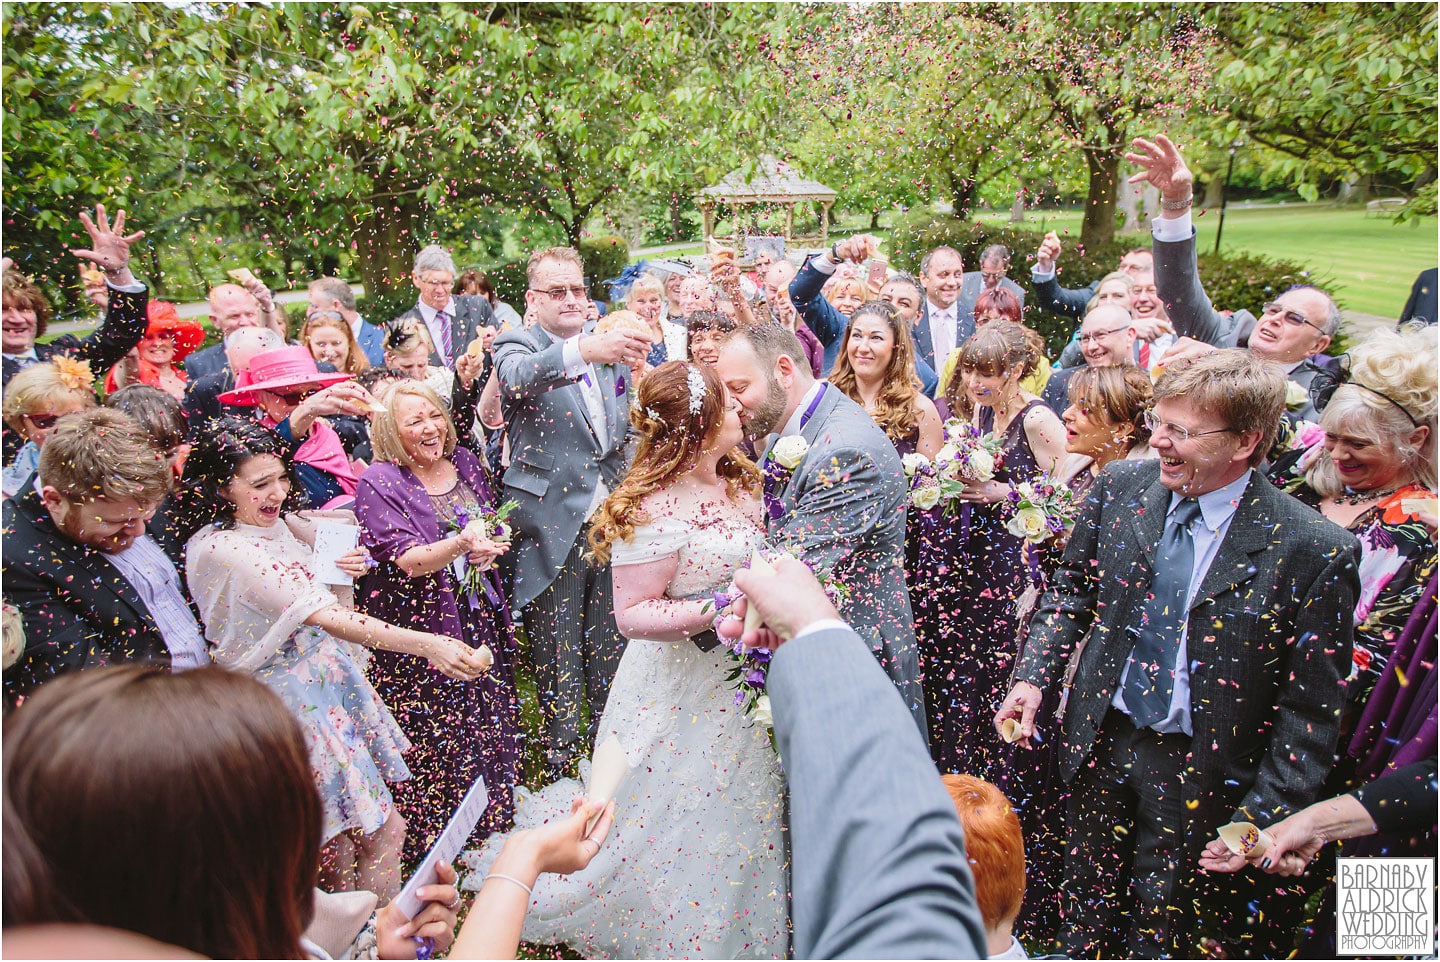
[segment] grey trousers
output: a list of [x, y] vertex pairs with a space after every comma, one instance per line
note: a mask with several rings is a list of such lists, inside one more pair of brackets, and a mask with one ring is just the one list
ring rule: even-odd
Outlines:
[[[593, 566], [583, 557], [583, 533], [571, 550], [552, 584], [521, 611], [522, 620], [530, 645], [547, 745], [547, 762], [553, 769], [568, 765], [590, 749], [625, 642], [616, 627], [610, 568]], [[580, 734], [581, 707], [588, 695], [590, 710], [589, 726], [583, 743]]]

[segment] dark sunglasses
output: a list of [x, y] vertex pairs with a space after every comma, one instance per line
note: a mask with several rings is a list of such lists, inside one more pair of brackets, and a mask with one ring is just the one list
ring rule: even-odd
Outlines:
[[62, 415], [50, 414], [27, 414], [23, 416], [36, 428], [42, 430], [47, 430], [53, 427]]
[[1345, 384], [1349, 384], [1381, 398], [1402, 412], [1415, 428], [1421, 427], [1420, 422], [1401, 404], [1380, 391], [1351, 380], [1349, 367], [1350, 359], [1346, 353], [1338, 358], [1339, 364], [1334, 370], [1318, 367], [1309, 387], [1309, 395], [1316, 410], [1323, 412], [1338, 388]]
[[286, 402], [293, 404], [297, 404], [307, 399], [317, 393], [318, 389], [312, 388], [308, 388], [293, 392], [271, 392]]

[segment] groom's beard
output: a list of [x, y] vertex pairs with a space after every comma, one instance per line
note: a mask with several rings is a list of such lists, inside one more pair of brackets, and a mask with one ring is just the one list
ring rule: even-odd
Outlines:
[[784, 389], [776, 381], [769, 381], [765, 401], [752, 412], [745, 426], [746, 436], [752, 441], [761, 441], [779, 428], [788, 404], [788, 397]]

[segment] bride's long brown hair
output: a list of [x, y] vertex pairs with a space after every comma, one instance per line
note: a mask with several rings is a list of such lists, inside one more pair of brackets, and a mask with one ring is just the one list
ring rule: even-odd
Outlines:
[[[613, 541], [630, 539], [636, 526], [653, 520], [639, 507], [642, 499], [676, 481], [696, 465], [704, 445], [719, 432], [726, 412], [725, 391], [719, 378], [708, 365], [671, 361], [656, 367], [640, 380], [630, 411], [630, 421], [640, 440], [629, 472], [591, 518], [588, 539], [596, 564], [608, 564]], [[716, 469], [732, 498], [743, 492], [754, 494], [761, 480], [757, 467], [737, 449], [722, 456]], [[699, 405], [692, 405], [692, 375], [704, 386]]]

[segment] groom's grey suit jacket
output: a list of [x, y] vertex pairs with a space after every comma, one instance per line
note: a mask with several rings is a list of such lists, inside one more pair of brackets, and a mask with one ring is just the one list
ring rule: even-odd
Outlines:
[[852, 594], [840, 613], [872, 649], [922, 730], [926, 731], [913, 614], [903, 569], [907, 489], [904, 473], [894, 446], [865, 410], [829, 385], [801, 434], [810, 446], [789, 479], [780, 499], [784, 514], [767, 522], [772, 545], [790, 549], [817, 571], [831, 570]]
[[775, 731], [785, 765], [791, 809], [793, 946], [795, 958], [984, 958], [986, 943], [958, 817], [923, 741], [907, 722], [904, 708], [853, 630], [839, 626], [794, 638], [777, 650], [766, 682], [774, 708]]
[[493, 354], [501, 389], [501, 402], [512, 460], [504, 476], [505, 494], [519, 505], [510, 518], [515, 531], [511, 551], [514, 567], [513, 606], [519, 612], [552, 583], [580, 534], [597, 485], [602, 482], [612, 491], [625, 472], [625, 440], [628, 430], [629, 370], [612, 365], [592, 364], [604, 403], [607, 424], [597, 435], [579, 383], [565, 373], [562, 344], [537, 324], [501, 334], [494, 341]]

